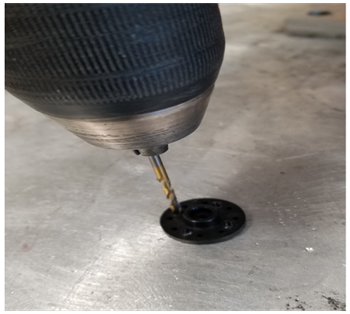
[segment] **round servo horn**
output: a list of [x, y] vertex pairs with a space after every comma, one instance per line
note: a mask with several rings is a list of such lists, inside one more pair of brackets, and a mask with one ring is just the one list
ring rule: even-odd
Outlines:
[[194, 199], [182, 202], [181, 203], [182, 210], [180, 214], [176, 214], [169, 208], [163, 213], [160, 219], [160, 223], [164, 231], [172, 238], [179, 241], [192, 244], [207, 244], [221, 242], [230, 239], [240, 231], [245, 222], [245, 215], [242, 209], [236, 205], [230, 202], [224, 200], [207, 198], [201, 199]]

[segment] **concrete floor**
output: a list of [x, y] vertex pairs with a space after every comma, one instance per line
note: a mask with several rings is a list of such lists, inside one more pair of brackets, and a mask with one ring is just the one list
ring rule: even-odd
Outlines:
[[190, 136], [171, 145], [163, 159], [180, 200], [199, 197], [217, 197], [235, 202], [245, 210], [248, 224], [242, 233], [234, 239], [220, 244], [196, 246], [179, 243], [167, 237], [159, 226], [159, 216], [168, 205], [147, 159], [125, 151], [108, 151], [91, 146], [66, 131], [62, 127], [26, 106], [8, 94], [6, 98], [6, 310], [288, 310], [329, 310], [344, 307], [345, 298], [345, 40], [290, 37], [281, 32], [283, 20], [292, 13], [305, 12], [306, 5], [221, 5], [227, 42], [225, 60], [205, 118], [199, 129]]

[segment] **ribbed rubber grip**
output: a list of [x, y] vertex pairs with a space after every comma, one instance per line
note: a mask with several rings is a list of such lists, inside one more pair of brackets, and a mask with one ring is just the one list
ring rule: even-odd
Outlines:
[[196, 97], [215, 83], [222, 61], [225, 43], [218, 4], [6, 4], [5, 73], [6, 90], [40, 112], [62, 118], [108, 118], [149, 112], [170, 107]]

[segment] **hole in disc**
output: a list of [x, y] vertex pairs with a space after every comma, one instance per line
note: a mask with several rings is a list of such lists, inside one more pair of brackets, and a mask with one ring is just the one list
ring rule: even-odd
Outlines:
[[211, 209], [203, 207], [194, 207], [189, 211], [188, 216], [191, 220], [196, 221], [202, 221], [206, 220], [211, 219], [213, 215], [213, 211]]
[[234, 225], [232, 221], [225, 221], [224, 224], [224, 228], [227, 229], [231, 229]]
[[217, 201], [213, 201], [212, 204], [213, 206], [217, 207], [221, 207], [222, 203], [221, 205], [221, 202]]
[[177, 227], [173, 227], [172, 230], [174, 230], [174, 231], [179, 229]]
[[188, 236], [192, 235], [192, 230], [190, 229], [186, 229], [188, 228], [184, 229], [181, 231], [182, 236], [183, 235], [184, 236]]

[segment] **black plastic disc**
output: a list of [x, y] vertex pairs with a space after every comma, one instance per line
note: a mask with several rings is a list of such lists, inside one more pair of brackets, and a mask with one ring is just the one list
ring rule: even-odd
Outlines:
[[187, 243], [196, 244], [206, 244], [220, 242], [230, 239], [242, 228], [245, 222], [245, 215], [242, 209], [233, 203], [224, 200], [216, 199], [206, 198], [204, 199], [194, 199], [182, 202], [181, 201], [182, 211], [180, 214], [174, 214], [169, 207], [162, 215], [160, 219], [160, 223], [163, 229], [168, 235], [176, 240]]

